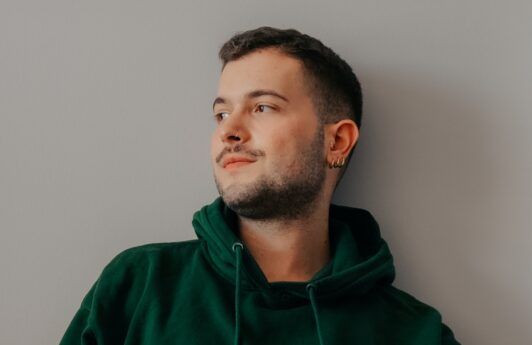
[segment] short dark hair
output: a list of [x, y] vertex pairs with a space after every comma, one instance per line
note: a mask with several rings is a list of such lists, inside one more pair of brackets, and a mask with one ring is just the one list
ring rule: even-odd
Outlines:
[[[315, 38], [293, 29], [280, 29], [268, 26], [263, 26], [255, 29], [238, 32], [223, 44], [219, 52], [219, 57], [222, 61], [222, 71], [228, 62], [236, 60], [250, 53], [261, 49], [273, 47], [290, 56], [300, 60], [303, 64], [305, 72], [306, 84], [311, 95], [320, 125], [337, 122], [343, 119], [352, 119], [360, 130], [362, 115], [362, 93], [360, 84], [351, 67], [331, 49]], [[355, 147], [354, 146], [347, 158], [346, 164], [341, 169], [335, 188], [338, 184], [348, 166]]]

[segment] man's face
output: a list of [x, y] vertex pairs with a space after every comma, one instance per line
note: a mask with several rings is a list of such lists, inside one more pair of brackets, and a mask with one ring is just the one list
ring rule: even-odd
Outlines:
[[[211, 157], [215, 182], [220, 196], [231, 209], [241, 216], [257, 220], [280, 219], [291, 219], [303, 216], [322, 192], [325, 180], [327, 164], [324, 143], [323, 127], [319, 123], [311, 99], [304, 86], [302, 64], [297, 60], [281, 53], [275, 49], [269, 48], [251, 53], [237, 60], [227, 63], [220, 77], [218, 88], [218, 96], [214, 103], [213, 113], [217, 124], [211, 139]], [[254, 162], [222, 165], [228, 156], [244, 156]], [[270, 95], [249, 95], [258, 90], [274, 91], [286, 99]]]

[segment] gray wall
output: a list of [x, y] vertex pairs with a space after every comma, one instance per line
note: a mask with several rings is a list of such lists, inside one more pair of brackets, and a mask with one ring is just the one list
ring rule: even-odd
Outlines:
[[532, 171], [532, 96], [532, 5], [526, 1], [337, 1], [332, 3], [301, 1], [222, 2], [130, 1], [4, 1], [0, 1], [0, 298], [0, 344], [57, 344], [89, 287], [106, 263], [121, 250], [144, 243], [195, 239], [191, 223], [192, 213], [217, 196], [209, 159], [210, 136], [214, 126], [210, 109], [216, 90], [220, 66], [216, 53], [222, 42], [236, 31], [267, 25], [297, 29], [321, 39], [352, 64], [364, 87], [366, 110], [356, 154], [332, 202], [366, 208], [375, 215], [396, 259], [397, 286], [439, 309], [462, 344], [507, 345], [532, 343], [532, 248], [531, 223], [532, 189], [529, 176]]

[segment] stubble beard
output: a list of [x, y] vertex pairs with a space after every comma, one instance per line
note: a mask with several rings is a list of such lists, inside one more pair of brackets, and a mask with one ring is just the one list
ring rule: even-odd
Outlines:
[[310, 145], [303, 147], [301, 154], [296, 159], [296, 171], [287, 172], [282, 175], [267, 176], [262, 174], [257, 180], [247, 184], [236, 185], [231, 188], [224, 190], [215, 176], [214, 177], [216, 186], [220, 195], [227, 206], [241, 217], [257, 220], [285, 220], [302, 218], [311, 213], [322, 192], [324, 186], [326, 174], [326, 166], [323, 156], [323, 125], [318, 125], [317, 132]]

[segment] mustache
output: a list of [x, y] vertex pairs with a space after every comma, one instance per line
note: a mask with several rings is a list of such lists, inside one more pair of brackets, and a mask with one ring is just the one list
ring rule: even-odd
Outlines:
[[250, 156], [255, 157], [263, 156], [264, 154], [265, 153], [260, 150], [246, 150], [242, 145], [238, 144], [232, 147], [225, 147], [216, 158], [216, 162], [219, 163], [222, 158], [223, 158], [225, 154], [232, 153], [241, 153], [241, 154]]

